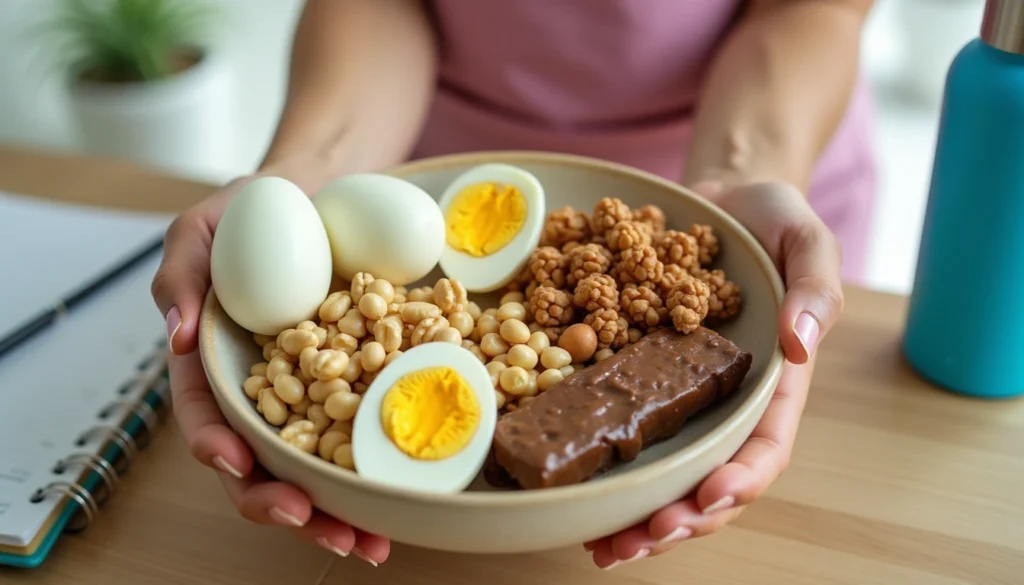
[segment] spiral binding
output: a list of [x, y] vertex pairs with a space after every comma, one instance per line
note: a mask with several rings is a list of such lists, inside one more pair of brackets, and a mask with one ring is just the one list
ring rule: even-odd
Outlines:
[[[30, 497], [30, 503], [39, 503], [50, 497], [68, 498], [77, 504], [80, 512], [65, 528], [65, 532], [77, 532], [90, 526], [99, 514], [99, 507], [113, 495], [123, 474], [131, 465], [144, 445], [119, 425], [94, 425], [83, 432], [74, 442], [75, 447], [83, 447], [95, 440], [99, 441], [96, 452], [84, 451], [72, 453], [57, 461], [52, 470], [55, 475], [61, 475], [74, 468], [94, 473], [102, 480], [102, 489], [92, 493], [77, 481], [54, 481], [36, 490]], [[166, 345], [160, 342], [153, 352], [137, 365], [138, 373], [125, 382], [118, 390], [120, 397], [106, 404], [97, 414], [98, 420], [107, 420], [116, 413], [140, 419], [145, 430], [139, 436], [148, 438], [157, 430], [162, 409], [154, 408], [147, 400], [147, 396], [156, 396], [162, 405], [169, 404], [169, 383], [166, 377]], [[99, 454], [105, 445], [116, 445], [121, 455], [112, 463]], [[141, 387], [147, 389], [137, 399], [122, 397]]]

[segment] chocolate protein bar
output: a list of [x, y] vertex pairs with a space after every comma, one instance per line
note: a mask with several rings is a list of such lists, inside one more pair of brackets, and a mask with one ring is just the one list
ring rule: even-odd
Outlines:
[[568, 485], [585, 481], [618, 463], [632, 461], [647, 447], [677, 434], [689, 418], [727, 396], [740, 385], [750, 369], [752, 356], [712, 330], [701, 327], [687, 335], [668, 328], [653, 332], [612, 356], [581, 371], [553, 386], [519, 409], [505, 415], [498, 421], [494, 435], [491, 467], [485, 475], [492, 482], [511, 480], [523, 488], [532, 489]]

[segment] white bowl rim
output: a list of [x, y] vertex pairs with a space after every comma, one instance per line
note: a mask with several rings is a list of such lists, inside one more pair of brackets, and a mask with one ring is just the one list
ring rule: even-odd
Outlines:
[[[681, 449], [621, 474], [577, 484], [532, 490], [465, 491], [452, 494], [434, 494], [383, 485], [363, 478], [355, 472], [298, 451], [281, 441], [246, 400], [244, 404], [240, 392], [224, 392], [217, 388], [227, 388], [228, 384], [214, 357], [214, 315], [219, 304], [211, 287], [208, 291], [201, 312], [199, 328], [199, 350], [213, 394], [238, 413], [252, 431], [262, 436], [267, 446], [283, 457], [293, 457], [303, 465], [351, 488], [369, 495], [385, 496], [410, 503], [449, 507], [482, 509], [531, 507], [538, 505], [552, 505], [573, 500], [629, 491], [636, 486], [657, 481], [711, 449], [713, 445], [742, 425], [747, 412], [773, 392], [781, 376], [784, 357], [776, 331], [776, 345], [767, 363], [765, 373], [755, 388], [731, 415], [707, 433]], [[550, 164], [580, 168], [593, 172], [632, 176], [674, 192], [707, 209], [735, 233], [755, 258], [771, 286], [776, 305], [780, 308], [785, 291], [782, 279], [768, 254], [746, 228], [722, 209], [683, 186], [648, 172], [621, 164], [579, 155], [536, 151], [498, 150], [444, 155], [416, 160], [386, 169], [380, 173], [401, 177], [426, 171], [491, 162], [498, 160], [512, 164]]]

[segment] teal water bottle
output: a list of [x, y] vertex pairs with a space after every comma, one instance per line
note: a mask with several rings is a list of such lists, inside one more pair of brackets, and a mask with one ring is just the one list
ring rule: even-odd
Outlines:
[[902, 350], [910, 366], [934, 385], [970, 396], [997, 398], [1024, 396], [1024, 0], [987, 0], [979, 38], [968, 43], [953, 60], [947, 75], [929, 193]]

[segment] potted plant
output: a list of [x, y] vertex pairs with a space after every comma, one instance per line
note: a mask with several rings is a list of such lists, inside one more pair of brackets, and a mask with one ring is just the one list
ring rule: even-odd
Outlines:
[[229, 153], [230, 123], [230, 76], [215, 52], [205, 41], [212, 14], [207, 5], [185, 0], [55, 0], [54, 10], [43, 24], [47, 49], [53, 51], [66, 77], [71, 118], [85, 149], [94, 154], [128, 158], [176, 171], [198, 174], [214, 171]]

